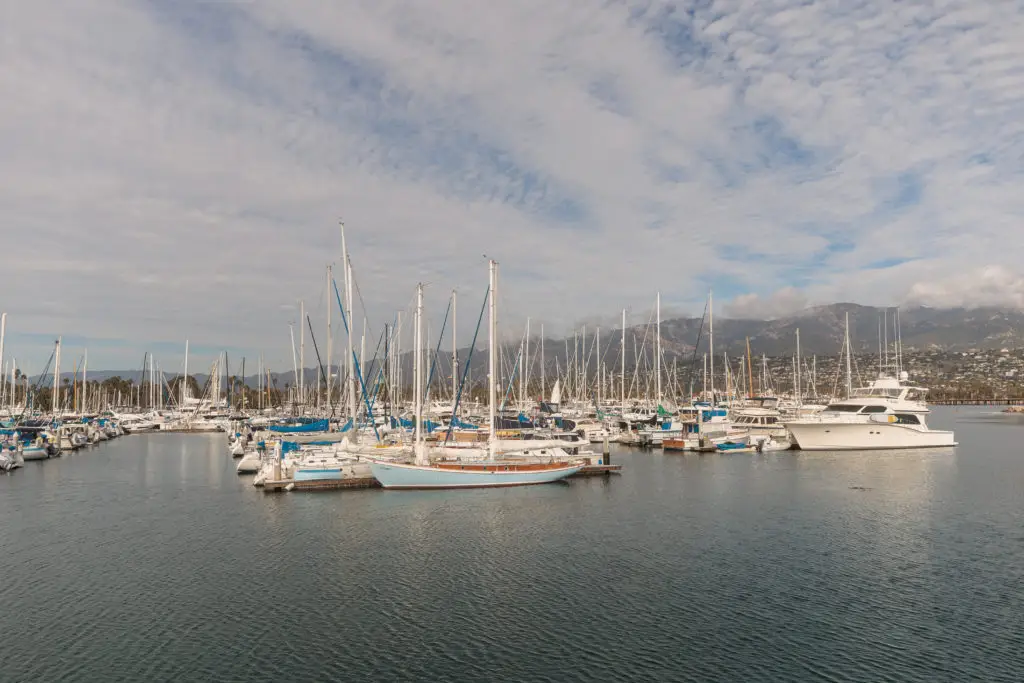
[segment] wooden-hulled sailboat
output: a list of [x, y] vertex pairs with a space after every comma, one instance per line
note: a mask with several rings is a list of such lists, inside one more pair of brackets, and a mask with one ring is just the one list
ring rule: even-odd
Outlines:
[[429, 462], [421, 429], [423, 396], [422, 375], [422, 285], [418, 286], [415, 332], [414, 373], [416, 422], [415, 427], [415, 463], [409, 464], [375, 460], [371, 464], [372, 473], [385, 489], [447, 489], [516, 486], [549, 483], [562, 480], [578, 472], [585, 463], [559, 461], [539, 462], [504, 460], [496, 459], [497, 442], [495, 430], [496, 418], [495, 348], [496, 342], [496, 303], [497, 265], [492, 259], [490, 263], [489, 304], [489, 436], [487, 453], [477, 452], [475, 458], [451, 461]]

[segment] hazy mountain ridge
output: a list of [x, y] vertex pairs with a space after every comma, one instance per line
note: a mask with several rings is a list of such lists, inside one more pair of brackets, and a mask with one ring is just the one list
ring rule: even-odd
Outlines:
[[[801, 354], [827, 356], [839, 354], [843, 343], [845, 316], [849, 312], [851, 341], [855, 352], [870, 353], [878, 349], [879, 324], [884, 309], [849, 303], [837, 303], [809, 308], [792, 315], [769, 320], [716, 318], [714, 336], [716, 356], [725, 353], [734, 357], [745, 353], [747, 337], [753, 355], [786, 356], [796, 352], [796, 329], [800, 330]], [[933, 349], [952, 351], [1024, 347], [1024, 312], [1002, 308], [944, 309], [917, 307], [899, 311], [903, 345], [906, 352]], [[662, 343], [667, 363], [675, 360], [681, 367], [692, 360], [702, 322], [699, 317], [669, 319], [662, 322]], [[653, 355], [654, 330], [645, 324], [626, 329], [626, 367], [632, 369], [636, 356], [641, 356], [640, 366], [651, 366]], [[616, 372], [620, 363], [621, 330], [603, 330], [602, 335], [601, 357], [609, 372]], [[548, 378], [552, 381], [557, 369], [566, 369], [565, 338], [545, 340]], [[89, 380], [100, 381], [116, 376], [137, 383], [146, 376], [136, 369], [116, 371], [90, 371]], [[487, 357], [484, 341], [472, 356], [472, 375], [477, 380], [485, 377]], [[503, 345], [504, 365], [511, 367], [518, 349], [518, 341], [510, 341]], [[271, 379], [281, 389], [293, 382], [293, 372], [271, 372]], [[705, 320], [697, 356], [698, 364], [708, 346], [710, 321]], [[450, 353], [442, 352], [436, 375], [450, 378]], [[593, 328], [587, 328], [587, 347], [592, 372], [596, 364]], [[402, 360], [404, 380], [411, 381], [412, 355], [404, 352]], [[531, 340], [534, 378], [539, 374], [538, 340]], [[313, 366], [305, 370], [306, 385], [316, 387], [318, 370]], [[889, 309], [889, 340], [893, 338], [893, 309]], [[193, 375], [202, 387], [209, 375], [198, 373]], [[254, 388], [257, 384], [256, 375], [248, 375], [245, 382]], [[468, 356], [468, 349], [460, 349], [459, 354], [463, 362]], [[164, 374], [169, 381], [176, 374], [168, 372]], [[573, 340], [570, 336], [569, 343], [571, 357]], [[71, 377], [71, 373], [62, 373], [62, 377]]]

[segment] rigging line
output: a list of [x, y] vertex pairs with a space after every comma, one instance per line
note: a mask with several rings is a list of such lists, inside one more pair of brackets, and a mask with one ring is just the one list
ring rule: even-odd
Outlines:
[[[307, 314], [307, 321], [318, 362], [318, 366], [325, 385], [328, 383], [324, 371], [323, 366], [315, 339], [315, 334], [314, 334], [310, 318]], [[332, 400], [329, 404], [331, 411], [331, 417], [334, 417], [335, 413], [335, 409]]]
[[459, 386], [453, 407], [451, 420], [443, 443], [447, 444], [450, 439], [456, 421], [464, 387], [470, 370], [473, 353], [475, 349], [479, 331], [491, 292], [490, 287], [488, 286], [479, 315], [477, 324], [469, 350], [467, 360], [463, 372], [463, 376]]
[[705, 319], [707, 315], [709, 302], [706, 299], [704, 312], [702, 315], [701, 321], [691, 360], [689, 372], [690, 386], [690, 390], [689, 392], [692, 399], [695, 379], [695, 367], [696, 359], [702, 337], [703, 330]]
[[430, 391], [430, 387], [437, 363], [437, 358], [440, 350], [440, 346], [442, 342], [451, 310], [451, 300], [449, 297], [448, 305], [442, 327], [438, 337], [438, 341], [427, 379], [423, 400], [424, 404], [429, 399]]

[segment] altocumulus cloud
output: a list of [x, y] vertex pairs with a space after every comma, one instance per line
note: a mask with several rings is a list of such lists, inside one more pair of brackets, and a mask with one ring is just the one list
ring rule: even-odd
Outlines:
[[[324, 265], [339, 260], [338, 217], [344, 217], [371, 327], [408, 305], [415, 282], [428, 281], [433, 309], [456, 286], [476, 301], [485, 281], [484, 252], [503, 262], [503, 317], [510, 327], [529, 315], [555, 329], [559, 321], [649, 307], [659, 289], [666, 309], [699, 311], [709, 286], [736, 311], [788, 309], [805, 300], [894, 304], [904, 300], [1020, 304], [1020, 296], [997, 294], [1019, 282], [1024, 144], [1024, 23], [1016, 3], [723, 1], [687, 8], [663, 2], [396, 2], [123, 2], [87, 0], [74, 3], [7, 3], [0, 11], [0, 199], [6, 260], [0, 299], [20, 333], [112, 339], [95, 363], [113, 365], [133, 360], [152, 342], [190, 338], [251, 353], [263, 348], [275, 364], [288, 365], [287, 326], [301, 297], [319, 322], [325, 316]], [[962, 286], [979, 267], [1003, 274], [984, 287]]]

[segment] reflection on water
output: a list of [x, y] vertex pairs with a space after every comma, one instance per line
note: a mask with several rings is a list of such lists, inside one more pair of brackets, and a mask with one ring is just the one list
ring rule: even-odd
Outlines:
[[935, 412], [934, 426], [956, 428], [961, 447], [933, 452], [694, 455], [615, 452], [627, 471], [616, 479], [576, 480], [566, 485], [465, 492], [362, 491], [266, 495], [236, 475], [222, 436], [151, 435], [123, 438], [74, 456], [30, 465], [0, 482], [0, 632], [10, 635], [0, 662], [0, 680], [430, 680], [605, 681], [637, 680], [750, 681], [827, 679], [838, 681], [1017, 680], [1022, 662], [1024, 547], [1019, 515], [1024, 506], [1023, 426], [990, 425], [964, 410]]

